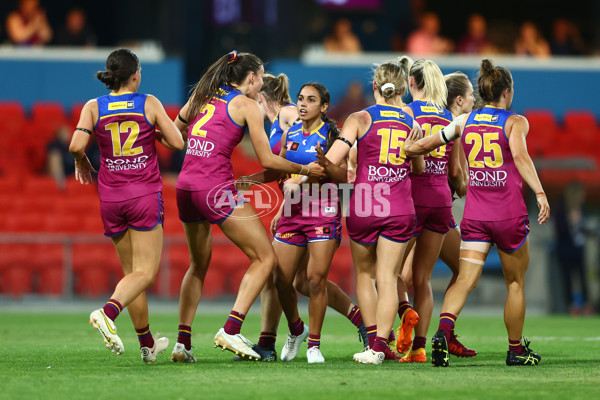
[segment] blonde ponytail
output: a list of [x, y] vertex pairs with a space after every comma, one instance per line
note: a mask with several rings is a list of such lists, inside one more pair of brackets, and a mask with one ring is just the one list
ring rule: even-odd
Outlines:
[[439, 108], [445, 108], [447, 99], [447, 89], [443, 74], [438, 66], [431, 60], [422, 59], [415, 62], [411, 68], [410, 75], [414, 78], [417, 88], [423, 92], [427, 102]]
[[407, 56], [403, 56], [396, 59], [397, 60], [388, 61], [378, 66], [374, 71], [374, 75], [373, 80], [382, 96], [386, 99], [390, 99], [405, 92], [408, 85], [408, 73], [412, 64], [412, 59]]

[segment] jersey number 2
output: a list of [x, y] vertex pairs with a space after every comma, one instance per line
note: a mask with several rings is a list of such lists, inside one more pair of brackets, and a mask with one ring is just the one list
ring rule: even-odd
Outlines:
[[211, 104], [206, 104], [200, 112], [205, 114], [196, 122], [192, 128], [191, 132], [191, 136], [206, 137], [208, 131], [201, 129], [203, 125], [211, 119], [214, 114], [215, 110], [215, 106]]

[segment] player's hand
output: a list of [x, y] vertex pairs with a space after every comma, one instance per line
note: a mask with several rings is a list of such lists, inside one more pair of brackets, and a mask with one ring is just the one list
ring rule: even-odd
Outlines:
[[297, 195], [298, 193], [301, 189], [301, 184], [296, 181], [297, 180], [293, 178], [285, 181], [283, 187], [284, 198], [290, 198]]
[[306, 175], [312, 178], [318, 178], [316, 179], [322, 178], [326, 176], [325, 169], [320, 165], [316, 162], [311, 162], [311, 163], [307, 165], [309, 169]]
[[326, 170], [329, 166], [330, 162], [325, 155], [320, 145], [320, 143], [319, 142], [315, 148], [317, 153], [316, 158], [317, 156], [317, 163]]
[[546, 195], [543, 193], [541, 193], [536, 195], [537, 203], [539, 208], [538, 223], [541, 225], [545, 224], [548, 220], [550, 215], [550, 208]]
[[75, 160], [75, 179], [82, 184], [88, 184], [93, 183], [91, 173], [98, 173], [93, 167], [90, 162], [86, 154], [79, 160]]
[[404, 147], [406, 148], [412, 145], [417, 141], [421, 139], [423, 136], [421, 127], [417, 124], [415, 124], [411, 130], [409, 134], [404, 143]]
[[253, 181], [248, 178], [250, 177], [245, 176], [241, 176], [235, 183], [236, 189], [243, 191], [246, 191], [250, 189], [253, 184]]
[[353, 169], [349, 169], [351, 168], [347, 169], [347, 183], [354, 183], [356, 179], [356, 171]]
[[271, 222], [270, 229], [271, 234], [275, 237], [277, 227], [281, 218], [283, 210], [283, 203], [282, 205], [277, 213], [274, 217]]

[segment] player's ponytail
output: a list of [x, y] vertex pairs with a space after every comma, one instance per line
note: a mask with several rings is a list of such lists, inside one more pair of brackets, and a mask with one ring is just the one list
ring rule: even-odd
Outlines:
[[201, 111], [204, 106], [209, 103], [217, 92], [221, 85], [228, 84], [241, 84], [250, 72], [258, 73], [263, 64], [260, 58], [250, 53], [239, 53], [235, 50], [222, 56], [208, 68], [206, 72], [192, 89], [190, 97], [190, 105], [187, 116], [183, 116], [189, 121], [192, 121]]
[[97, 78], [106, 85], [107, 88], [111, 90], [117, 90], [127, 83], [131, 76], [139, 69], [140, 65], [137, 55], [130, 50], [129, 49], [121, 48], [110, 53], [106, 61], [106, 71], [97, 71]]
[[329, 130], [327, 138], [327, 148], [325, 152], [326, 153], [330, 150], [335, 140], [339, 137], [340, 133], [340, 131], [337, 125], [336, 121], [328, 117], [327, 117], [325, 113], [322, 117], [323, 121], [329, 124]]
[[420, 59], [415, 62], [411, 68], [410, 72], [410, 76], [413, 77], [416, 87], [423, 93], [427, 102], [439, 108], [446, 108], [447, 90], [443, 75], [439, 67], [432, 60]]
[[380, 94], [385, 99], [390, 99], [398, 95], [402, 95], [406, 90], [408, 82], [408, 73], [412, 64], [412, 59], [406, 55], [395, 60], [386, 62], [378, 66], [374, 71], [373, 80]]
[[478, 91], [482, 101], [487, 104], [499, 101], [503, 91], [506, 89], [512, 89], [513, 81], [511, 74], [508, 69], [499, 66], [497, 67], [493, 65], [492, 61], [488, 59], [483, 59], [481, 64], [478, 81]]
[[287, 75], [282, 73], [277, 76], [269, 74], [263, 74], [263, 85], [260, 92], [264, 94], [268, 101], [275, 102], [279, 105], [285, 105], [291, 103], [292, 101], [289, 94], [289, 81]]

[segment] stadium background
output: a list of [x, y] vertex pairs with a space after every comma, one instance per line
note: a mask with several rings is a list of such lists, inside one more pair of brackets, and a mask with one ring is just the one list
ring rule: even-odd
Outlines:
[[[512, 70], [517, 92], [512, 109], [528, 116], [531, 126], [528, 145], [552, 204], [573, 180], [585, 183], [587, 214], [586, 274], [592, 302], [599, 309], [597, 210], [600, 205], [599, 108], [596, 94], [600, 91], [600, 4], [586, 0], [569, 9], [553, 1], [518, 2], [510, 0], [494, 7], [470, 0], [458, 2], [393, 0], [353, 1], [359, 8], [319, 4], [327, 1], [237, 0], [176, 0], [80, 2], [57, 0], [43, 3], [52, 27], [60, 26], [68, 9], [78, 4], [87, 12], [88, 21], [97, 37], [98, 47], [86, 48], [0, 46], [0, 132], [4, 139], [0, 148], [0, 303], [17, 303], [33, 299], [59, 298], [63, 299], [102, 298], [109, 294], [120, 275], [120, 266], [111, 244], [103, 235], [95, 186], [81, 186], [69, 178], [62, 188], [46, 172], [46, 147], [62, 124], [74, 128], [83, 102], [106, 93], [94, 73], [102, 68], [108, 53], [117, 46], [132, 47], [139, 55], [143, 69], [141, 92], [157, 95], [173, 118], [186, 98], [187, 91], [212, 61], [232, 49], [257, 53], [266, 63], [266, 70], [276, 74], [284, 71], [290, 78], [292, 98], [304, 81], [321, 81], [330, 90], [334, 107], [342, 98], [350, 81], [359, 80], [368, 94], [370, 65], [399, 55], [392, 51], [394, 38], [407, 34], [411, 26], [410, 9], [419, 3], [440, 16], [443, 35], [456, 41], [464, 33], [467, 15], [477, 11], [506, 34], [508, 44], [516, 37], [520, 23], [531, 18], [549, 38], [552, 20], [560, 15], [575, 21], [590, 51], [586, 56], [538, 59], [505, 53], [491, 56], [495, 62]], [[158, 299], [175, 300], [189, 259], [175, 204], [174, 178], [180, 158], [161, 148], [160, 156], [165, 176], [166, 219], [163, 261], [157, 282], [150, 292]], [[541, 228], [532, 222], [531, 263], [528, 275], [528, 304], [545, 312], [567, 312], [569, 304], [563, 303], [556, 264], [554, 232], [551, 224]], [[243, 254], [214, 228], [213, 259], [204, 296], [210, 301], [235, 294], [247, 263]], [[364, 50], [355, 56], [325, 54], [320, 43], [338, 17], [349, 18]], [[481, 283], [469, 301], [481, 304], [502, 305], [505, 291], [496, 254], [490, 254]], [[352, 262], [346, 236], [331, 269], [330, 278], [350, 294], [355, 293]], [[474, 82], [481, 56], [449, 55], [432, 57], [446, 73], [462, 69]], [[236, 176], [261, 169], [250, 149], [244, 146], [236, 149], [233, 162]], [[448, 269], [439, 262], [434, 273], [434, 288], [439, 296], [449, 280]], [[0, 4], [0, 40], [7, 43], [4, 18], [17, 4], [9, 1]], [[531, 193], [525, 192], [533, 222], [536, 210]]]

